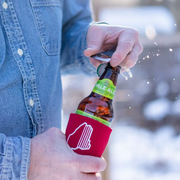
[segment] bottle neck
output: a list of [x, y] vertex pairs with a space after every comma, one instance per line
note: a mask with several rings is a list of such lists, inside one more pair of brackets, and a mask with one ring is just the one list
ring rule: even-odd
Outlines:
[[113, 67], [109, 64], [111, 63], [108, 63], [103, 74], [100, 76], [99, 80], [106, 79], [110, 79], [113, 83], [115, 87], [117, 83], [117, 79], [120, 72], [121, 67], [119, 66]]
[[110, 66], [110, 63], [108, 63], [108, 65], [106, 67], [104, 72], [99, 79], [95, 86], [93, 90], [93, 92], [109, 99], [113, 100], [116, 88], [117, 81], [118, 75], [120, 71], [120, 67], [118, 66], [119, 67], [114, 67]]

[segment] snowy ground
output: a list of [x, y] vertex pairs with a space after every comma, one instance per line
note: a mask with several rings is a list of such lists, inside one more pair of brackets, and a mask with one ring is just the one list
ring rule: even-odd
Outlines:
[[180, 135], [175, 137], [173, 128], [169, 127], [164, 127], [160, 129], [155, 133], [142, 129], [135, 127], [131, 127], [119, 125], [114, 125], [112, 134], [110, 140], [109, 148], [110, 154], [110, 166], [111, 180], [180, 180]]

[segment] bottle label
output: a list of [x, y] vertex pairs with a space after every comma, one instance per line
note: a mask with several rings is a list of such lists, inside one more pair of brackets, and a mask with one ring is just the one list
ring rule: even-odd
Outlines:
[[109, 79], [101, 79], [103, 80], [98, 80], [93, 90], [93, 92], [99, 94], [112, 100], [114, 97], [115, 92], [116, 88], [116, 86], [114, 86], [113, 82]]
[[98, 121], [105, 125], [109, 126], [110, 128], [111, 123], [101, 118], [95, 116], [86, 112], [79, 110], [77, 110], [76, 113], [77, 114], [88, 117], [90, 118]]

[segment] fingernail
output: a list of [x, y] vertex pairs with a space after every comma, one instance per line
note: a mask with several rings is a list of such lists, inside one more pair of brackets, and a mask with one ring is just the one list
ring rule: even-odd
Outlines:
[[89, 47], [85, 50], [93, 50], [95, 48]]
[[118, 59], [117, 58], [113, 58], [111, 62], [111, 65], [115, 67], [115, 65], [116, 67], [118, 63]]

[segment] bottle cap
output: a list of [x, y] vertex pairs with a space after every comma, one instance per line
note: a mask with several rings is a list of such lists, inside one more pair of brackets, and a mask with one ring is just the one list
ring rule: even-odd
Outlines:
[[97, 75], [100, 77], [104, 72], [106, 68], [112, 68], [112, 70], [113, 70], [117, 73], [119, 74], [120, 72], [121, 67], [120, 66], [112, 67], [109, 62], [108, 63], [104, 63], [99, 65], [97, 69]]
[[97, 69], [97, 75], [100, 77], [103, 73], [105, 70], [106, 65], [107, 67], [107, 63], [102, 63], [104, 64], [100, 64]]

